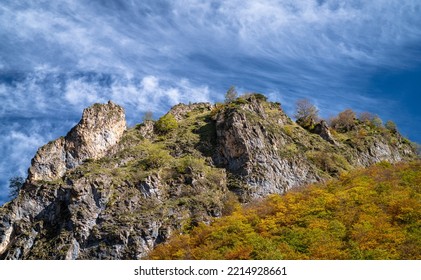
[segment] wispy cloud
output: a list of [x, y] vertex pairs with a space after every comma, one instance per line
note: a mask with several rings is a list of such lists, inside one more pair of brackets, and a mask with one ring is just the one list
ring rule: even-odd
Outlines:
[[194, 85], [187, 79], [182, 79], [175, 83], [171, 83], [168, 81], [161, 81], [158, 77], [151, 75], [143, 77], [141, 80], [134, 79], [128, 80], [117, 80], [112, 83], [110, 87], [112, 98], [126, 107], [133, 107], [133, 110], [139, 111], [152, 111], [162, 113], [171, 106], [179, 103], [198, 102], [203, 102], [210, 101], [211, 95], [208, 86], [202, 85]]
[[50, 132], [57, 129], [49, 120], [39, 121], [41, 120], [21, 119], [12, 123], [5, 121], [0, 128], [0, 133], [2, 136], [0, 139], [0, 152], [2, 159], [0, 162], [0, 202], [7, 201], [9, 192], [8, 191], [8, 179], [14, 176], [21, 176], [26, 177], [30, 162], [31, 157], [33, 156], [37, 148], [43, 145], [54, 137], [57, 137]]
[[[401, 112], [397, 120], [416, 138], [421, 132], [408, 129], [419, 117], [410, 115], [401, 101], [392, 95], [382, 95], [381, 89], [373, 89], [372, 77], [383, 71], [404, 71], [421, 65], [421, 2], [417, 0], [342, 1], [336, 0], [256, 0], [204, 1], [194, 0], [172, 1], [88, 1], [74, 0], [52, 1], [21, 1], [3, 0], [0, 5], [0, 102], [1, 130], [7, 135], [0, 144], [5, 145], [0, 155], [5, 163], [20, 157], [19, 167], [10, 167], [2, 163], [2, 184], [17, 170], [24, 170], [41, 142], [65, 133], [79, 118], [83, 108], [95, 102], [104, 102], [111, 99], [124, 106], [131, 124], [140, 121], [143, 111], [152, 110], [159, 115], [178, 102], [222, 100], [225, 91], [231, 84], [247, 91], [257, 91], [269, 94], [272, 100], [281, 101], [290, 113], [293, 109], [295, 100], [309, 97], [326, 117], [348, 107], [361, 111], [372, 111], [386, 118], [393, 118], [392, 110]], [[17, 141], [23, 142], [22, 153], [10, 147]], [[45, 134], [46, 130], [33, 130], [41, 126], [55, 131]], [[31, 121], [31, 129], [25, 130], [25, 123]], [[31, 143], [32, 134], [37, 140]]]
[[0, 162], [0, 203], [7, 200], [8, 190], [8, 179], [14, 176], [26, 176], [26, 171], [30, 164], [30, 160], [35, 154], [37, 149], [49, 141], [66, 134], [79, 120], [83, 109], [94, 103], [112, 100], [125, 107], [129, 125], [140, 122], [145, 111], [153, 111], [157, 117], [170, 107], [180, 102], [199, 101], [210, 101], [210, 91], [207, 86], [195, 85], [185, 78], [175, 82], [159, 78], [155, 76], [146, 76], [142, 78], [124, 77], [117, 75], [109, 75], [90, 73], [81, 73], [69, 75], [37, 72], [37, 74], [29, 74], [9, 82], [0, 83], [0, 114], [2, 121], [0, 125], [0, 154], [2, 158]]
[[[23, 6], [11, 2], [3, 4], [1, 22], [4, 27], [2, 33], [10, 39], [2, 42], [2, 48], [7, 49], [9, 58], [2, 63], [5, 70], [32, 69], [39, 67], [53, 67], [65, 70], [91, 71], [138, 75], [171, 75], [178, 78], [180, 74], [207, 84], [209, 76], [224, 80], [208, 69], [214, 66], [231, 73], [234, 78], [242, 79], [245, 70], [256, 71], [255, 61], [271, 62], [279, 71], [304, 75], [303, 70], [309, 72], [307, 77], [320, 80], [320, 74], [333, 73], [325, 78], [340, 77], [355, 70], [368, 72], [379, 67], [405, 67], [413, 63], [414, 55], [409, 49], [402, 49], [420, 41], [420, 22], [417, 11], [421, 8], [418, 1], [325, 1], [280, 1], [266, 0], [260, 1], [240, 0], [207, 2], [191, 0], [181, 1], [147, 1], [140, 4], [129, 4], [125, 1], [112, 1], [107, 6], [93, 0], [89, 5], [82, 1], [61, 1], [60, 5], [47, 3]], [[257, 69], [264, 75], [273, 69]], [[278, 80], [282, 82], [285, 77], [280, 75]]]

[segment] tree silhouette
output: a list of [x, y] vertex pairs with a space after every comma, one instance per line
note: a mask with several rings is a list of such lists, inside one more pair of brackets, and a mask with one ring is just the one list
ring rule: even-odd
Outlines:
[[15, 176], [9, 179], [9, 197], [12, 199], [16, 198], [18, 196], [19, 192], [23, 185], [25, 181], [25, 180], [23, 177], [19, 176]]

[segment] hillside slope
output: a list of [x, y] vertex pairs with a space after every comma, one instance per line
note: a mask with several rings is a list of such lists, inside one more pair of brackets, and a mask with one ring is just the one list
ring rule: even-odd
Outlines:
[[[295, 123], [284, 113], [279, 103], [267, 102], [263, 95], [254, 94], [238, 98], [227, 104], [201, 103], [175, 106], [157, 121], [148, 121], [126, 130], [124, 110], [116, 104], [96, 104], [85, 110], [81, 121], [66, 136], [50, 142], [39, 149], [32, 162], [27, 180], [17, 198], [0, 208], [0, 256], [4, 259], [133, 259], [145, 257], [156, 245], [165, 241], [176, 231], [191, 228], [203, 222], [208, 223], [214, 218], [228, 213], [235, 200], [245, 203], [274, 193], [281, 194], [305, 184], [328, 180], [346, 171], [384, 161], [395, 162], [417, 158], [416, 153], [410, 142], [397, 133], [356, 120], [354, 129], [344, 132], [337, 132], [324, 125], [320, 134], [308, 131]], [[326, 139], [326, 132], [333, 139]]]
[[203, 224], [193, 229], [189, 234], [175, 235], [168, 243], [158, 246], [148, 257], [152, 259], [421, 259], [421, 161], [393, 165], [383, 162], [369, 168], [341, 175], [339, 179], [289, 192], [283, 196], [273, 195], [260, 201], [243, 207], [238, 206], [231, 215], [215, 220], [209, 227]]

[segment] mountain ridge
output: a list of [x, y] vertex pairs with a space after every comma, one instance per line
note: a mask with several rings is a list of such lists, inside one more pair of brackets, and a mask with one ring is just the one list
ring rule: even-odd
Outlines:
[[280, 194], [308, 183], [323, 181], [357, 167], [365, 167], [380, 161], [398, 162], [417, 158], [415, 150], [408, 141], [397, 133], [354, 119], [356, 129], [339, 133], [322, 122], [318, 123], [318, 129], [308, 130], [297, 124], [284, 113], [279, 103], [268, 102], [262, 94], [249, 94], [223, 104], [198, 103], [177, 105], [157, 121], [148, 121], [126, 130], [124, 110], [111, 102], [107, 104], [96, 104], [85, 110], [81, 122], [64, 137], [54, 141], [39, 149], [32, 162], [28, 178], [17, 198], [0, 209], [0, 256], [4, 259], [130, 259], [143, 258], [158, 244], [166, 241], [175, 231], [193, 227], [202, 222], [207, 223], [229, 211], [232, 201], [238, 200], [244, 203], [273, 194]]

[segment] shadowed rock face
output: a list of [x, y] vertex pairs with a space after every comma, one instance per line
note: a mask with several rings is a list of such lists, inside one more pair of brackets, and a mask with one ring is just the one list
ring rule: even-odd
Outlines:
[[109, 101], [108, 104], [96, 104], [84, 110], [81, 121], [65, 136], [51, 142], [40, 148], [32, 160], [32, 164], [29, 170], [29, 181], [51, 181], [59, 178], [63, 176], [67, 170], [72, 169], [80, 165], [85, 159], [98, 159], [104, 156], [111, 147], [118, 143], [126, 129], [126, 125], [125, 114], [123, 108]]
[[314, 133], [319, 135], [325, 140], [332, 144], [337, 145], [336, 141], [333, 138], [329, 130], [327, 123], [323, 120], [316, 124], [313, 130]]
[[[234, 110], [219, 114], [216, 120], [216, 128], [218, 144], [214, 162], [224, 167], [235, 177], [240, 178], [239, 183], [247, 187], [234, 190], [246, 201], [252, 198], [263, 197], [275, 193], [283, 193], [288, 190], [303, 184], [317, 181], [321, 179], [317, 174], [317, 170], [298, 153], [288, 158], [282, 155], [279, 151], [282, 147], [291, 143], [291, 139], [282, 134], [281, 129], [285, 124], [292, 124], [291, 120], [280, 110], [278, 119], [272, 119], [266, 114], [262, 103], [252, 99], [250, 103], [244, 106], [244, 110]], [[247, 112], [255, 112], [257, 118], [251, 119]], [[273, 129], [269, 129], [268, 122]], [[277, 107], [272, 105], [274, 111]], [[274, 130], [280, 131], [274, 134]]]
[[114, 103], [96, 104], [84, 110], [81, 121], [65, 136], [51, 142], [39, 149], [32, 162], [27, 180], [17, 198], [0, 208], [0, 259], [132, 259], [143, 258], [158, 244], [163, 242], [172, 234], [222, 215], [236, 194], [240, 201], [245, 202], [275, 193], [279, 194], [307, 183], [325, 180], [356, 167], [364, 167], [380, 161], [396, 162], [416, 158], [415, 151], [408, 141], [397, 134], [389, 135], [372, 130], [364, 136], [353, 133], [340, 135], [321, 123], [316, 134], [297, 125], [282, 111], [280, 104], [267, 102], [253, 95], [228, 104], [213, 105], [206, 103], [174, 106], [170, 111], [177, 121], [177, 128], [166, 134], [155, 134], [153, 120], [127, 130], [123, 109]]

